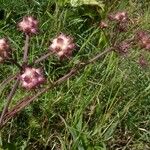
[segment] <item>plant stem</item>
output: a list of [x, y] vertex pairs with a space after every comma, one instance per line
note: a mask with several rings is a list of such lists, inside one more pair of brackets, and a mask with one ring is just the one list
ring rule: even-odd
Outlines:
[[[6, 105], [4, 107], [0, 117], [0, 127], [3, 123], [3, 119], [5, 115], [5, 114], [8, 110], [8, 108], [15, 93], [18, 87], [20, 81], [19, 77], [18, 77], [9, 95], [8, 94]], [[24, 48], [23, 63], [21, 67], [15, 60], [12, 59], [8, 61], [10, 61], [14, 64], [17, 65], [22, 71], [22, 66], [26, 65], [28, 61], [28, 56], [29, 42], [29, 35], [26, 34], [26, 36]]]
[[5, 86], [19, 75], [19, 73], [13, 75], [11, 75], [0, 84], [0, 92], [3, 90]]
[[42, 61], [48, 58], [52, 53], [50, 53], [50, 52], [42, 56], [35, 61], [34, 60], [33, 64], [37, 64]]
[[98, 54], [87, 62], [88, 63], [81, 63], [77, 65], [77, 67], [71, 69], [71, 71], [65, 75], [49, 85], [45, 88], [44, 88], [39, 92], [36, 94], [32, 96], [28, 96], [22, 99], [22, 101], [21, 101], [13, 107], [13, 109], [7, 113], [6, 114], [4, 117], [3, 122], [3, 124], [1, 124], [1, 128], [13, 117], [32, 102], [37, 99], [40, 95], [46, 92], [52, 88], [60, 84], [76, 74], [82, 69], [86, 67], [88, 65], [94, 62], [106, 54], [110, 52], [113, 48], [108, 48], [110, 49], [107, 49], [101, 53]]
[[86, 65], [87, 65], [94, 62], [100, 58], [104, 55], [113, 50], [113, 47], [109, 48], [102, 52], [98, 54], [87, 62]]
[[24, 53], [23, 60], [23, 64], [26, 65], [28, 61], [28, 57], [29, 43], [29, 35], [26, 34], [26, 36], [24, 48]]
[[77, 73], [77, 69], [72, 69], [69, 73], [65, 75], [50, 85], [45, 88], [44, 88], [39, 92], [35, 95], [30, 97], [26, 97], [20, 102], [15, 106], [14, 107], [10, 112], [6, 113], [6, 115], [5, 115], [3, 120], [5, 120], [0, 124], [0, 128], [1, 128], [13, 117], [23, 109], [36, 99], [42, 94], [46, 92], [57, 85], [58, 85], [72, 76]]
[[5, 114], [8, 110], [8, 108], [13, 96], [15, 93], [19, 84], [19, 78], [17, 78], [17, 79], [9, 95], [8, 94], [6, 105], [4, 107], [0, 117], [0, 126], [2, 124], [3, 120], [3, 118]]

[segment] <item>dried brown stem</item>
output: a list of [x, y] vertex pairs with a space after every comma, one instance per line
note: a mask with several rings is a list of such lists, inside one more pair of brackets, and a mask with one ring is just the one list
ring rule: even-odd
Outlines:
[[112, 48], [108, 48], [110, 49], [107, 49], [101, 53], [96, 55], [96, 56], [91, 59], [86, 63], [80, 63], [80, 65], [77, 65], [77, 67], [71, 69], [71, 71], [62, 77], [60, 78], [56, 81], [52, 83], [45, 88], [44, 88], [39, 92], [35, 95], [31, 96], [28, 96], [22, 99], [22, 101], [21, 101], [8, 112], [6, 114], [4, 117], [3, 121], [1, 125], [1, 127], [5, 126], [6, 123], [13, 117], [21, 111], [32, 102], [37, 99], [40, 95], [46, 92], [52, 88], [60, 84], [68, 79], [78, 73], [78, 71], [79, 71], [87, 66], [87, 65], [92, 63], [99, 59], [99, 58], [103, 56], [112, 50]]

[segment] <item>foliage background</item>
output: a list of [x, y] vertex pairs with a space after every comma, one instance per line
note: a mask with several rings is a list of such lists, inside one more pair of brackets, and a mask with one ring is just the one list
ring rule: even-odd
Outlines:
[[[77, 75], [58, 87], [44, 94], [36, 101], [19, 114], [16, 118], [11, 120], [5, 128], [1, 132], [0, 141], [1, 149], [28, 149], [83, 150], [113, 150], [117, 149], [124, 150], [137, 150], [150, 149], [150, 94], [149, 90], [150, 86], [150, 75], [149, 68], [142, 69], [137, 62], [138, 57], [140, 54], [140, 49], [137, 48], [130, 51], [130, 57], [122, 57], [113, 52], [95, 63], [88, 66]], [[100, 1], [95, 4], [87, 3], [88, 1], [82, 5], [74, 0], [23, 0], [0, 0], [0, 37], [7, 36], [14, 50], [14, 54], [20, 61], [22, 57], [23, 36], [20, 32], [16, 30], [16, 24], [23, 16], [32, 14], [38, 18], [40, 22], [40, 32], [38, 36], [32, 38], [30, 49], [30, 61], [46, 52], [51, 39], [61, 32], [73, 35], [77, 44], [77, 48], [71, 61], [59, 62], [57, 58], [52, 57], [45, 61], [43, 67], [49, 80], [52, 81], [63, 75], [65, 73], [80, 60], [86, 61], [100, 51], [109, 46], [109, 42], [108, 33], [113, 33], [114, 24], [110, 28], [104, 32], [98, 27], [100, 21], [107, 18], [108, 13], [120, 10], [126, 10], [129, 14], [130, 18], [136, 18], [138, 23], [125, 33], [120, 33], [118, 40], [119, 42], [128, 36], [132, 37], [136, 30], [141, 29], [149, 30], [150, 26], [150, 8], [148, 0], [118, 0]], [[2, 81], [8, 76], [15, 73], [18, 69], [14, 66], [6, 64], [0, 66], [0, 80]], [[10, 84], [5, 89], [1, 91], [0, 102], [1, 111], [4, 104], [5, 99], [11, 88]], [[24, 95], [32, 93], [30, 91], [26, 92], [20, 88], [17, 92], [13, 100], [12, 106]], [[149, 59], [149, 53], [144, 51], [144, 55]], [[93, 0], [93, 3], [97, 2]]]

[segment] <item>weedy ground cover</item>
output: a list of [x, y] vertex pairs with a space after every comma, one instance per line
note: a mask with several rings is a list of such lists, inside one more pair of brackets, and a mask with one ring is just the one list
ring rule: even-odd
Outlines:
[[72, 0], [60, 1], [41, 1], [1, 0], [0, 13], [0, 62], [0, 105], [1, 115], [0, 120], [1, 132], [0, 141], [1, 149], [29, 149], [84, 150], [129, 150], [137, 150], [150, 149], [149, 121], [150, 77], [149, 67], [150, 53], [150, 42], [149, 23], [150, 9], [148, 1], [128, 1], [124, 0], [116, 1], [78, 1]]

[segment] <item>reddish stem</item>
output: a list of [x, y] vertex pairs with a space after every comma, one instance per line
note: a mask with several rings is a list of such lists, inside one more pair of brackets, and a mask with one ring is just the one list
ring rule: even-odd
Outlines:
[[13, 87], [9, 95], [8, 94], [6, 105], [4, 107], [0, 117], [0, 124], [2, 124], [3, 118], [5, 114], [8, 110], [9, 104], [10, 104], [14, 94], [15, 94], [17, 88], [19, 84], [19, 78], [17, 78], [16, 82]]
[[96, 55], [96, 56], [91, 59], [86, 63], [82, 63], [78, 64], [76, 68], [71, 69], [71, 71], [51, 84], [45, 88], [44, 88], [39, 92], [36, 94], [32, 96], [28, 96], [22, 99], [22, 101], [20, 101], [17, 105], [16, 103], [16, 107], [15, 105], [14, 108], [7, 113], [6, 114], [4, 117], [3, 121], [0, 125], [1, 128], [13, 117], [32, 102], [37, 99], [40, 95], [46, 92], [52, 88], [60, 84], [68, 79], [78, 73], [78, 71], [79, 71], [84, 68], [89, 64], [93, 63], [94, 62], [104, 55], [111, 51], [112, 49], [113, 48], [108, 48], [110, 49], [107, 49], [101, 53]]
[[29, 43], [29, 35], [27, 33], [26, 36], [24, 49], [23, 64], [26, 65], [28, 61], [28, 57]]

